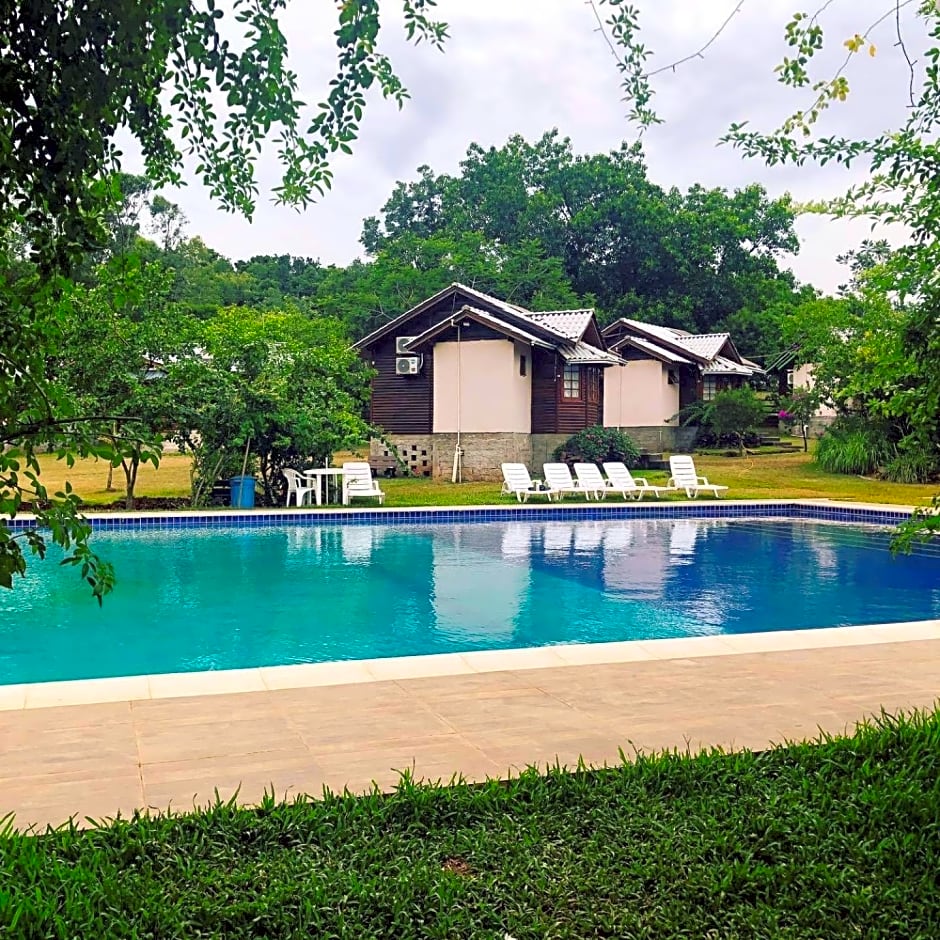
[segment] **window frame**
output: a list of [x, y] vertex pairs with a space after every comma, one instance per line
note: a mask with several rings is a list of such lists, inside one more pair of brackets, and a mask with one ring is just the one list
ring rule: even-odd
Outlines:
[[562, 400], [570, 401], [581, 400], [583, 395], [583, 384], [580, 366], [566, 362], [563, 367], [560, 386]]

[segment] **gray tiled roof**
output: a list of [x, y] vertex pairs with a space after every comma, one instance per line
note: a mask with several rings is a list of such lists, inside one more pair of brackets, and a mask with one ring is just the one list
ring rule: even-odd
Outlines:
[[676, 337], [675, 342], [697, 355], [710, 359], [717, 357], [724, 346], [730, 338], [730, 333], [713, 333], [693, 335], [687, 334]]
[[526, 313], [529, 318], [549, 328], [571, 340], [578, 341], [584, 334], [594, 314], [593, 309], [583, 308], [582, 309], [549, 311], [542, 311]]
[[703, 374], [728, 374], [749, 376], [757, 372], [762, 372], [761, 368], [754, 363], [745, 364], [739, 363], [722, 356], [716, 356], [708, 365], [703, 368]]
[[[493, 314], [469, 305], [465, 305], [460, 308], [459, 314], [467, 313], [479, 322], [485, 324], [518, 340], [528, 342], [532, 345], [547, 348], [552, 348], [552, 344], [531, 334], [514, 323], [510, 323]], [[408, 345], [409, 349], [417, 349], [429, 339], [439, 334], [449, 328], [449, 321], [444, 320], [434, 324], [421, 334], [412, 338]]]
[[559, 347], [559, 353], [567, 362], [585, 364], [603, 364], [618, 365], [624, 362], [618, 354], [601, 350], [587, 343], [580, 341], [572, 344], [565, 344]]
[[[627, 342], [664, 360], [677, 360], [677, 350], [687, 350], [689, 357], [699, 362], [704, 373], [721, 374], [752, 375], [763, 371], [758, 364], [739, 356], [728, 333], [691, 334], [683, 330], [623, 318], [620, 322], [640, 335], [629, 335], [618, 339], [618, 345], [622, 346]], [[723, 350], [728, 351], [728, 356], [720, 355]]]

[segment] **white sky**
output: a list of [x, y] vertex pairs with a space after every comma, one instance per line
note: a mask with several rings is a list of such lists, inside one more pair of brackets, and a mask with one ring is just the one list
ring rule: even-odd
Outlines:
[[[377, 95], [371, 99], [353, 155], [336, 160], [333, 190], [303, 214], [270, 202], [270, 188], [279, 181], [273, 146], [260, 164], [261, 199], [252, 223], [214, 209], [198, 180], [165, 195], [181, 205], [189, 220], [188, 231], [233, 260], [257, 254], [292, 254], [344, 265], [362, 253], [358, 242], [363, 218], [378, 213], [398, 180], [414, 179], [418, 165], [427, 164], [437, 173], [454, 173], [470, 142], [499, 147], [515, 132], [533, 142], [552, 127], [571, 138], [576, 152], [606, 152], [637, 135], [628, 123], [615, 63], [596, 26], [592, 10], [583, 0], [439, 0], [439, 16], [450, 24], [451, 37], [443, 54], [426, 45], [408, 46], [398, 29], [397, 0], [387, 0], [382, 43], [412, 96], [402, 112]], [[782, 31], [798, 0], [747, 0], [706, 56], [658, 77], [655, 105], [666, 123], [646, 133], [645, 145], [650, 178], [663, 187], [701, 185], [732, 188], [758, 181], [774, 195], [789, 191], [799, 201], [833, 195], [862, 177], [863, 169], [769, 168], [715, 143], [731, 122], [749, 119], [756, 128], [768, 130], [811, 97], [776, 84], [772, 70], [786, 52]], [[880, 54], [858, 56], [847, 73], [853, 92], [848, 103], [834, 106], [823, 125], [826, 133], [859, 135], [896, 127], [902, 119], [908, 76], [897, 50], [893, 15], [871, 35]], [[664, 65], [701, 47], [736, 5], [736, 0], [640, 0], [644, 42], [656, 53], [649, 67]], [[302, 101], [321, 101], [333, 70], [335, 5], [324, 0], [292, 0], [282, 22], [291, 48], [291, 64], [300, 76]], [[847, 279], [834, 257], [871, 234], [868, 222], [838, 222], [808, 216], [798, 222], [802, 251], [786, 262], [801, 279], [829, 292]], [[841, 64], [844, 38], [868, 28], [891, 4], [867, 0], [836, 0], [825, 13], [830, 49], [824, 61]]]

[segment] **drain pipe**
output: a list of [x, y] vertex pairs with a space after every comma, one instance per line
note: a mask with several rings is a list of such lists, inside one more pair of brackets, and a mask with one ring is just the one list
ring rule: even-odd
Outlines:
[[462, 391], [461, 380], [461, 324], [457, 321], [457, 371], [456, 432], [456, 442], [453, 462], [452, 477], [452, 483], [462, 482], [462, 459], [461, 436], [461, 397]]

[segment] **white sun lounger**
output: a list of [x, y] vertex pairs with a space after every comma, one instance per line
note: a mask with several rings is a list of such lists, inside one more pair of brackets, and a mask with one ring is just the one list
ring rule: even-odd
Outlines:
[[605, 498], [608, 488], [605, 480], [596, 464], [588, 463], [576, 463], [573, 469], [577, 478], [577, 485], [586, 495], [589, 500], [592, 496], [597, 500]]
[[604, 462], [603, 468], [607, 478], [607, 486], [611, 491], [621, 493], [624, 498], [631, 498], [640, 499], [648, 493], [658, 498], [664, 493], [674, 491], [674, 487], [666, 486], [650, 485], [644, 477], [633, 477], [630, 471], [623, 462]]
[[537, 484], [542, 481], [533, 481], [526, 466], [521, 463], [503, 463], [501, 467], [503, 475], [503, 483], [501, 493], [505, 495], [515, 495], [518, 502], [526, 502], [530, 495], [545, 495], [550, 501], [553, 492], [552, 488], [540, 488]]
[[566, 463], [544, 463], [543, 470], [545, 483], [562, 498], [566, 494], [580, 494], [584, 492], [580, 486], [575, 482]]
[[716, 497], [720, 497], [720, 492], [729, 489], [724, 485], [710, 484], [706, 477], [697, 475], [692, 456], [685, 455], [674, 455], [669, 458], [671, 476], [668, 483], [678, 490], [684, 490], [688, 498], [696, 498], [701, 491], [712, 491]]
[[354, 498], [362, 498], [377, 497], [380, 505], [384, 502], [385, 495], [373, 478], [371, 468], [368, 462], [362, 461], [355, 461], [342, 463], [343, 503], [348, 506]]

